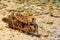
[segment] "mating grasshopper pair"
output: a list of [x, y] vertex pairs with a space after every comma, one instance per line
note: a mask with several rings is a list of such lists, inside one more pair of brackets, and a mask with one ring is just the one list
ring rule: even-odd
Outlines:
[[9, 15], [7, 16], [9, 17], [2, 19], [5, 20], [11, 20], [8, 22], [8, 26], [11, 28], [19, 30], [24, 33], [29, 34], [36, 35], [33, 33], [38, 33], [38, 27], [36, 23], [35, 24], [35, 20], [33, 16], [25, 16], [21, 14], [17, 13], [13, 13]]

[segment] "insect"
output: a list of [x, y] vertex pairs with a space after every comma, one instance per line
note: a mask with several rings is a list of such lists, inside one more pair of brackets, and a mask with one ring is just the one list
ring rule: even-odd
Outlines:
[[9, 27], [15, 29], [19, 30], [24, 33], [29, 34], [39, 33], [38, 32], [38, 28], [36, 23], [34, 23], [34, 18], [31, 16], [24, 16], [20, 14], [16, 13], [13, 13], [7, 16], [9, 17], [7, 19], [11, 20], [10, 21], [8, 24]]

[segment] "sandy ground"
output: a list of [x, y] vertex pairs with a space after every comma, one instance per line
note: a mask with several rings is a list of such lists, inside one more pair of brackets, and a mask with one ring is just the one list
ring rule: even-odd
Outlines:
[[[36, 6], [36, 5], [31, 5], [29, 6], [25, 3], [24, 4], [18, 4], [13, 2], [9, 2], [6, 0], [6, 1], [2, 0], [0, 3], [2, 3], [2, 5], [1, 5], [2, 7], [0, 7], [0, 40], [60, 40], [60, 6], [59, 7], [55, 5], [48, 6], [48, 5], [47, 6]], [[14, 9], [14, 10], [17, 10], [17, 9], [22, 8], [22, 7], [26, 9], [30, 7], [32, 8], [33, 7], [33, 12], [35, 12], [36, 11], [38, 14], [35, 14], [36, 15], [35, 18], [36, 18], [36, 22], [38, 24], [38, 31], [39, 31], [39, 33], [41, 35], [40, 38], [38, 38], [34, 36], [33, 37], [31, 35], [27, 35], [23, 33], [20, 33], [18, 30], [14, 30], [9, 28], [7, 28], [7, 26], [8, 24], [2, 21], [2, 18], [7, 17], [7, 15], [9, 15], [11, 12], [9, 12], [9, 10], [13, 10]], [[4, 8], [2, 8], [3, 7], [3, 4], [6, 4], [8, 6]], [[52, 6], [52, 9], [50, 9], [51, 7]], [[25, 12], [22, 12], [25, 13]], [[41, 12], [39, 13], [39, 12]], [[47, 13], [47, 12], [49, 12]], [[53, 14], [51, 15], [51, 14]], [[21, 10], [22, 10], [22, 9]], [[53, 16], [52, 16], [53, 15]]]

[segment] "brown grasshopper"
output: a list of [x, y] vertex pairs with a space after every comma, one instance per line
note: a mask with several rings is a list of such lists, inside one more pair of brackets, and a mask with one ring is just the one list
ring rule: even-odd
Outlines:
[[33, 16], [24, 16], [20, 14], [17, 13], [13, 13], [7, 16], [9, 17], [7, 19], [11, 20], [10, 21], [8, 25], [10, 28], [16, 29], [21, 31], [22, 32], [29, 34], [33, 34], [37, 32], [38, 32], [38, 28], [36, 23], [34, 23], [34, 19]]

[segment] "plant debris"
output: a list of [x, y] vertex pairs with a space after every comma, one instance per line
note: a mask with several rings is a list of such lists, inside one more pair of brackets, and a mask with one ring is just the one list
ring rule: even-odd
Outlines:
[[[36, 23], [35, 24], [35, 19], [31, 16], [25, 16], [18, 13], [13, 13], [9, 15], [8, 14], [8, 18], [3, 18], [2, 20], [7, 23], [8, 23], [9, 28], [15, 29], [16, 31], [16, 29], [24, 33], [29, 34], [30, 34], [34, 36], [39, 37], [38, 32], [38, 27]], [[35, 35], [33, 35], [33, 34], [34, 34]]]

